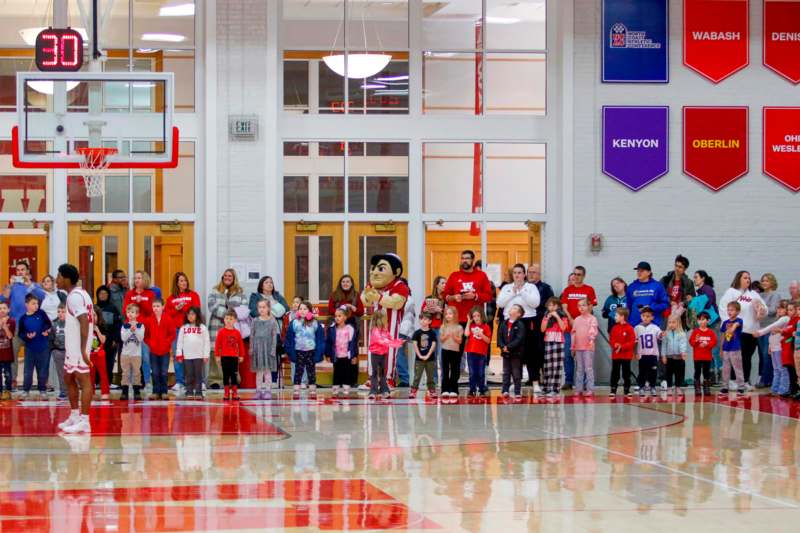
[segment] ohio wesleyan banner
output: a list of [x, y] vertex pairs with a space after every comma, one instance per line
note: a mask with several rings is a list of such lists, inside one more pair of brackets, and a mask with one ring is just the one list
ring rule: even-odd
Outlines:
[[668, 58], [668, 0], [603, 0], [601, 37], [602, 45], [602, 83], [667, 83], [669, 79]]

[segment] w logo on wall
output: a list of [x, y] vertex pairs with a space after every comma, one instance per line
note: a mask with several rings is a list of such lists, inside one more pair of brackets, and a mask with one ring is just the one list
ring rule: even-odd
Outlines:
[[625, 25], [621, 23], [617, 23], [612, 26], [610, 34], [610, 46], [613, 48], [626, 48], [626, 41], [627, 29]]

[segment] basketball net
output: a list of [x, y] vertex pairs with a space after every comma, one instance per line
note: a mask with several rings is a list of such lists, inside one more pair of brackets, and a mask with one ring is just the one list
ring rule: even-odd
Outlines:
[[110, 163], [110, 156], [114, 155], [119, 151], [115, 148], [97, 147], [82, 147], [77, 149], [78, 153], [84, 158], [80, 161], [80, 166], [87, 196], [91, 198], [104, 196], [104, 178], [108, 170]]

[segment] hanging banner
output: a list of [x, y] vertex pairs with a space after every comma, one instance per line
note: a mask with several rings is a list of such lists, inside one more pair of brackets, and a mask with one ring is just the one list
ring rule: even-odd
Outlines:
[[763, 29], [763, 64], [795, 84], [800, 83], [800, 1], [790, 0], [764, 0]]
[[748, 107], [683, 107], [683, 144], [684, 172], [713, 190], [720, 190], [748, 172]]
[[669, 82], [668, 63], [668, 0], [638, 0], [634, 2], [627, 0], [603, 0], [601, 37], [602, 47], [602, 83], [665, 83]]
[[684, 65], [697, 72], [716, 84], [749, 65], [749, 0], [684, 0], [683, 57]]
[[795, 192], [800, 191], [800, 107], [763, 107], [763, 172]]
[[668, 146], [669, 132], [669, 107], [603, 106], [603, 149], [602, 170], [606, 174], [634, 191], [639, 190], [667, 173], [669, 166]]

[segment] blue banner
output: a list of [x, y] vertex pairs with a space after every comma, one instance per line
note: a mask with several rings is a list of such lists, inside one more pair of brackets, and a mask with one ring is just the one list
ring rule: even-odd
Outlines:
[[603, 0], [601, 37], [602, 45], [602, 83], [669, 83], [669, 63], [668, 59], [669, 31], [668, 0]]

